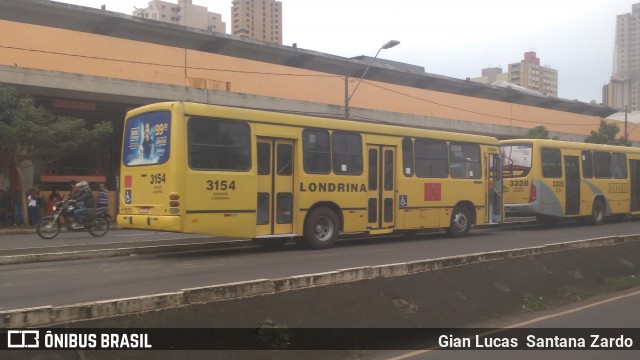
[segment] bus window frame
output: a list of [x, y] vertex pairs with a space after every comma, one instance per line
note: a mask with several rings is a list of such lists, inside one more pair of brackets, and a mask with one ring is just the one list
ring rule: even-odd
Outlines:
[[[250, 125], [246, 121], [231, 119], [227, 119], [215, 117], [193, 116], [187, 119], [186, 129], [187, 147], [187, 163], [190, 169], [198, 171], [217, 171], [240, 172], [249, 172], [252, 168], [252, 152], [253, 150], [251, 146], [252, 136]], [[223, 144], [212, 145], [208, 144], [196, 144], [202, 146], [211, 146], [219, 148], [232, 148], [243, 149], [247, 152], [245, 161], [247, 161], [246, 167], [240, 168], [225, 168], [203, 167], [194, 167], [192, 163], [192, 146], [197, 145], [192, 143], [191, 133], [191, 124], [199, 122], [202, 121], [206, 124], [210, 124], [214, 122], [236, 125], [243, 127], [246, 133], [241, 134], [247, 138], [243, 140], [247, 143], [246, 147], [225, 145]]]
[[[613, 179], [628, 179], [628, 173], [627, 158], [626, 154], [617, 152], [613, 152], [611, 155], [611, 163], [612, 175]], [[623, 159], [614, 161], [616, 157], [621, 157]], [[617, 176], [618, 170], [623, 170], [621, 174]]]
[[[479, 144], [465, 142], [451, 141], [449, 144], [449, 173], [451, 178], [458, 179], [478, 179], [482, 178], [481, 151]], [[473, 147], [476, 151], [475, 155], [477, 156], [477, 159], [471, 159], [469, 162], [465, 157], [465, 161], [454, 161], [453, 150], [453, 145], [457, 146], [461, 146], [461, 150], [463, 154], [466, 154], [464, 150], [465, 147]], [[464, 176], [454, 176], [453, 166], [454, 162], [456, 164], [467, 164], [474, 165], [474, 176], [469, 176], [467, 171]]]
[[[338, 130], [331, 132], [330, 137], [331, 160], [333, 173], [336, 175], [354, 175], [358, 176], [363, 174], [364, 168], [363, 156], [362, 137], [360, 133], [352, 131], [347, 131]], [[334, 140], [335, 136], [345, 136], [346, 142], [346, 151], [342, 153], [336, 153], [336, 148]], [[358, 144], [358, 154], [349, 153], [349, 137], [357, 138]], [[350, 160], [346, 165], [348, 170], [342, 171], [340, 168], [343, 164], [336, 161], [336, 156], [344, 156]], [[354, 157], [355, 158], [359, 159], [359, 163], [353, 162]], [[353, 168], [354, 163], [356, 171], [349, 170], [349, 168]]]
[[[426, 138], [416, 138], [414, 142], [414, 161], [415, 167], [414, 171], [417, 178], [449, 178], [449, 147], [447, 141], [443, 140]], [[446, 162], [445, 170], [445, 174], [437, 174], [437, 176], [431, 173], [427, 174], [424, 174], [418, 171], [419, 170], [418, 163], [418, 159], [429, 161], [442, 161]], [[445, 158], [439, 158], [431, 156], [425, 157], [423, 153], [418, 154], [416, 147], [421, 142], [433, 143], [437, 143], [439, 145], [444, 145], [444, 150], [443, 154], [445, 154]], [[426, 151], [425, 154], [429, 154], [433, 152], [430, 151]]]
[[[599, 179], [611, 179], [613, 175], [612, 168], [612, 157], [611, 152], [605, 151], [593, 151], [594, 173], [594, 178]], [[602, 164], [601, 160], [605, 160], [603, 159], [597, 160], [596, 157], [603, 154], [608, 155], [608, 170], [607, 175], [597, 173], [597, 170], [602, 170], [606, 167], [602, 166], [598, 166], [598, 164]]]
[[[593, 155], [592, 151], [588, 150], [583, 150], [581, 153], [582, 179], [593, 179], [594, 175], [593, 156]], [[584, 156], [588, 154], [589, 159], [586, 159]], [[585, 173], [588, 169], [589, 173]], [[585, 164], [588, 164], [588, 167], [585, 166]]]
[[[558, 179], [563, 177], [562, 158], [562, 152], [560, 148], [541, 147], [540, 152], [541, 159], [540, 163], [540, 167], [542, 178], [551, 179]], [[548, 172], [550, 168], [545, 166], [545, 152], [548, 152], [551, 151], [557, 154], [557, 162], [554, 162], [554, 167], [550, 169], [554, 171], [550, 175]]]
[[403, 173], [405, 177], [413, 177], [415, 170], [414, 147], [412, 138], [408, 137], [403, 137], [402, 142], [402, 155]]
[[[326, 175], [331, 174], [332, 166], [332, 161], [331, 157], [332, 153], [331, 144], [331, 135], [330, 131], [326, 129], [314, 128], [304, 128], [302, 131], [302, 143], [303, 171], [307, 174], [322, 174]], [[313, 151], [307, 149], [308, 143], [309, 145], [307, 134], [312, 133], [323, 133], [327, 135], [327, 140], [328, 148], [327, 152], [314, 150]], [[327, 171], [317, 171], [313, 168], [309, 170], [309, 166], [316, 161], [308, 161], [308, 154], [326, 154], [328, 157]]]

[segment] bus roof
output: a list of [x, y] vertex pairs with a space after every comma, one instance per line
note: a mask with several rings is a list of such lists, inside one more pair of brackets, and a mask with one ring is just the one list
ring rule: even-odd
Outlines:
[[208, 116], [212, 109], [216, 109], [220, 117], [255, 122], [285, 125], [298, 127], [321, 128], [370, 133], [384, 135], [392, 135], [414, 137], [431, 137], [446, 140], [479, 143], [493, 145], [498, 145], [498, 141], [495, 137], [429, 129], [419, 127], [385, 123], [368, 122], [356, 120], [324, 118], [300, 114], [232, 107], [217, 105], [175, 101], [151, 104], [134, 109], [127, 113], [127, 117], [138, 115], [146, 112], [162, 110], [168, 110], [177, 106], [182, 106], [184, 114], [198, 116]]
[[601, 151], [611, 151], [640, 154], [640, 148], [623, 146], [588, 143], [573, 142], [556, 140], [542, 139], [510, 139], [508, 140], [501, 140], [499, 144], [518, 144], [529, 143], [535, 146], [541, 146], [571, 149]]

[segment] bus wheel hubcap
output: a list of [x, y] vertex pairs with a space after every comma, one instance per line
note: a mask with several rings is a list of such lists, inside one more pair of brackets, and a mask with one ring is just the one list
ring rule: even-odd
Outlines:
[[463, 213], [459, 213], [455, 215], [454, 220], [454, 226], [457, 231], [464, 231], [467, 225], [467, 220]]
[[333, 229], [331, 222], [329, 221], [325, 218], [320, 218], [317, 222], [315, 228], [316, 236], [318, 240], [324, 241], [329, 238], [331, 237]]

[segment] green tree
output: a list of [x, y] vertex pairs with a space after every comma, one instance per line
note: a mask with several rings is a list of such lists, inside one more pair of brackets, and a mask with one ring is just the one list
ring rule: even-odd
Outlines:
[[[530, 129], [527, 133], [523, 135], [523, 138], [530, 139], [549, 139], [549, 133], [548, 129], [544, 126], [537, 126], [535, 127]], [[553, 137], [554, 141], [558, 139], [558, 137]]]
[[86, 146], [95, 146], [107, 135], [113, 132], [113, 125], [108, 122], [103, 122], [96, 125], [91, 130], [87, 129], [83, 119], [56, 116], [42, 106], [38, 106], [31, 97], [19, 94], [14, 88], [6, 86], [0, 84], [0, 151], [5, 154], [18, 176], [22, 193], [22, 201], [26, 220], [26, 185], [20, 162], [27, 160], [48, 162]]
[[607, 123], [604, 119], [600, 119], [600, 123], [599, 127], [597, 131], [592, 130], [590, 135], [586, 138], [585, 137], [585, 142], [590, 143], [602, 144], [619, 145], [623, 145], [630, 146], [630, 143], [623, 138], [616, 139], [616, 135], [620, 130], [619, 126], [614, 123]]

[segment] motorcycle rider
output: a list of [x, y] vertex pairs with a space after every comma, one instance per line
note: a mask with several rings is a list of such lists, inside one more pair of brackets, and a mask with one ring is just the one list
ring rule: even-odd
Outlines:
[[91, 209], [95, 207], [95, 201], [88, 182], [86, 181], [81, 181], [76, 184], [77, 190], [69, 199], [75, 201], [76, 208], [74, 212], [74, 217], [77, 223], [72, 225], [74, 229], [79, 229], [84, 227], [84, 218], [86, 213]]

